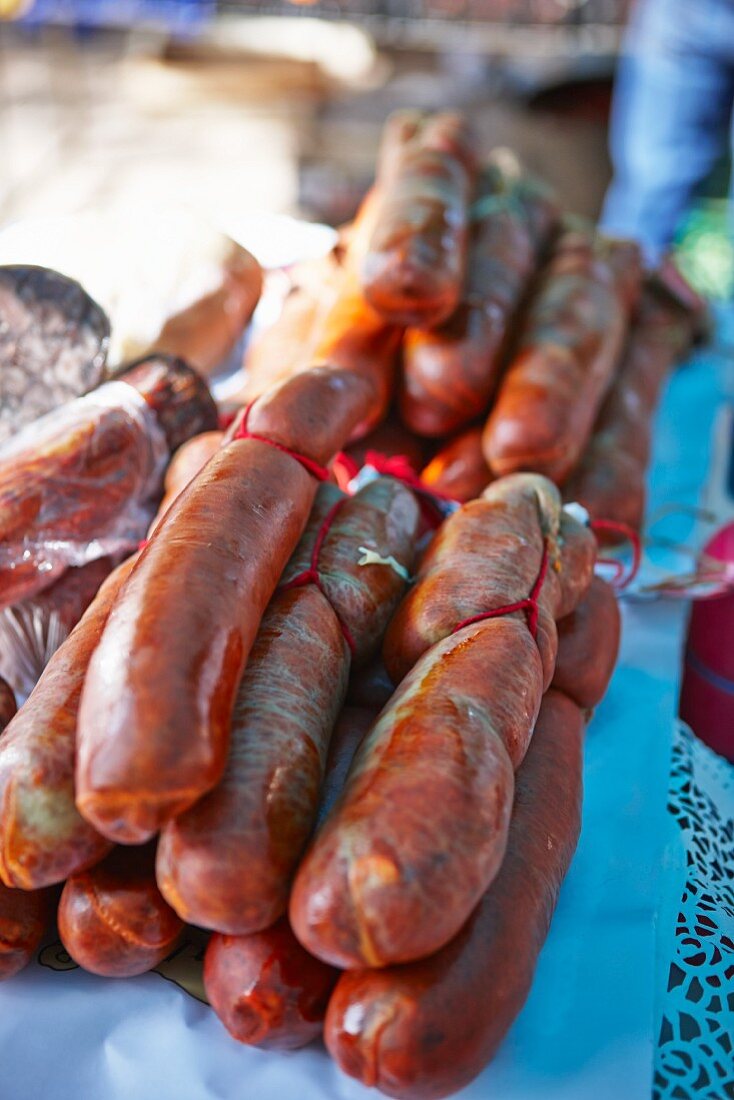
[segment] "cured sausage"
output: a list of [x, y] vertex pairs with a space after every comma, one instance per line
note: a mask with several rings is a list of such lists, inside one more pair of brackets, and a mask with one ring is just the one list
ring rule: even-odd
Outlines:
[[[494, 518], [478, 526], [476, 510], [469, 505], [446, 522], [422, 564], [417, 583], [390, 627], [406, 637], [400, 657], [420, 658], [398, 688], [357, 754], [342, 798], [309, 849], [296, 876], [290, 904], [291, 925], [302, 945], [325, 962], [344, 967], [381, 966], [423, 957], [443, 946], [458, 931], [499, 869], [504, 854], [513, 789], [513, 773], [527, 750], [543, 692], [554, 674], [556, 638], [554, 616], [567, 609], [570, 592], [577, 599], [590, 582], [593, 557], [576, 549], [593, 541], [589, 532], [570, 521], [562, 539], [557, 492], [541, 478], [518, 478], [481, 502]], [[409, 633], [413, 615], [431, 636]], [[530, 609], [523, 598], [533, 587], [536, 593]], [[573, 569], [576, 575], [563, 593], [565, 575]], [[487, 612], [503, 608], [501, 617], [486, 617]], [[571, 568], [562, 560], [568, 549]]]
[[[405, 588], [418, 521], [418, 508], [410, 492], [392, 479], [378, 479], [348, 499], [330, 484], [321, 487], [307, 530], [264, 617], [235, 701], [228, 763], [221, 783], [206, 797], [165, 827], [161, 836], [157, 865], [158, 883], [169, 902], [188, 922], [235, 935], [268, 927], [285, 911], [291, 878], [314, 825], [330, 736], [346, 691], [351, 656], [362, 661], [375, 652], [389, 618]], [[372, 553], [379, 559], [375, 564], [359, 564]], [[289, 587], [298, 577], [307, 583]]]
[[56, 649], [66, 639], [96, 595], [102, 583], [112, 570], [114, 562], [108, 556], [92, 561], [81, 567], [69, 569], [47, 588], [26, 600], [0, 611], [0, 674], [6, 678], [21, 701], [27, 698]]
[[482, 492], [494, 478], [487, 465], [482, 448], [482, 428], [474, 427], [465, 430], [451, 440], [438, 452], [421, 472], [421, 479], [428, 487], [452, 499], [465, 503], [480, 496]]
[[623, 523], [637, 530], [642, 525], [645, 502], [645, 475], [649, 460], [653, 415], [664, 379], [676, 361], [684, 355], [693, 340], [695, 318], [670, 295], [659, 281], [651, 279], [645, 285], [635, 322], [631, 330], [623, 360], [602, 408], [578, 467], [564, 487], [565, 499], [580, 501], [594, 519], [604, 519]]
[[0, 739], [0, 876], [7, 885], [29, 890], [62, 881], [75, 871], [100, 861], [111, 846], [77, 812], [74, 801], [74, 773], [75, 737], [80, 694], [90, 656], [100, 636], [114, 600], [134, 565], [130, 558], [109, 577], [75, 629], [53, 655], [30, 696]]
[[368, 247], [360, 266], [361, 283], [366, 299], [376, 311], [395, 324], [428, 327], [441, 323], [455, 310], [459, 300], [466, 256], [471, 192], [476, 169], [470, 130], [462, 117], [446, 113], [410, 121], [398, 142], [387, 141], [386, 152], [378, 163], [374, 221]]
[[131, 977], [148, 971], [166, 958], [174, 948], [184, 928], [183, 923], [166, 903], [157, 888], [154, 875], [155, 845], [138, 848], [116, 848], [101, 864], [70, 876], [63, 889], [58, 910], [58, 925], [60, 938], [69, 955], [85, 970], [106, 977]]
[[[542, 590], [542, 607], [538, 622], [538, 644], [542, 653], [546, 686], [550, 683], [555, 659], [555, 629], [552, 618], [570, 612], [591, 580], [596, 547], [592, 534], [561, 512], [560, 494], [548, 480], [534, 475], [515, 475], [490, 484], [479, 499], [464, 506], [444, 523], [421, 561], [416, 584], [403, 600], [387, 631], [383, 651], [386, 668], [394, 683], [398, 683], [430, 646], [450, 634], [460, 622], [522, 600], [529, 593], [541, 569], [545, 545], [555, 560]], [[573, 562], [573, 568], [563, 568], [564, 561], [578, 547], [581, 559]], [[558, 559], [559, 537], [563, 554]]]
[[10, 888], [0, 882], [0, 981], [10, 978], [24, 968], [32, 959], [39, 947], [52, 915], [55, 890], [28, 891]]
[[579, 229], [561, 236], [526, 315], [518, 347], [505, 373], [483, 437], [485, 457], [491, 469], [499, 476], [520, 470], [535, 470], [562, 484], [577, 465], [623, 349], [632, 296], [629, 264], [624, 269], [624, 276], [614, 268], [614, 246], [591, 233]]
[[528, 996], [537, 959], [546, 938], [562, 882], [578, 841], [581, 814], [583, 717], [577, 706], [555, 690], [546, 695], [528, 755], [519, 769], [507, 851], [499, 874], [457, 936], [439, 952], [422, 961], [378, 971], [363, 970], [342, 975], [330, 1001], [324, 1037], [329, 1051], [343, 1072], [400, 1100], [433, 1100], [450, 1095], [472, 1081], [494, 1055]]
[[98, 385], [104, 374], [110, 335], [110, 323], [104, 312], [74, 280], [48, 268], [26, 265], [0, 266], [0, 312], [3, 322], [0, 332], [0, 374], [3, 380], [0, 395], [0, 442], [4, 442], [25, 425]]
[[[226, 763], [231, 717], [235, 694], [262, 617], [286, 563], [304, 529], [318, 483], [314, 474], [343, 446], [356, 424], [369, 412], [376, 393], [366, 380], [351, 372], [315, 368], [293, 378], [254, 405], [233, 439], [219, 450], [177, 500], [143, 552], [107, 624], [88, 671], [78, 720], [77, 805], [86, 819], [111, 840], [137, 844], [150, 838], [168, 820], [184, 811], [220, 781]], [[305, 455], [294, 456], [303, 439]]]
[[0, 678], [0, 733], [2, 733], [17, 711], [17, 707], [15, 695], [11, 687], [4, 679]]
[[[329, 997], [338, 977], [338, 971], [309, 955], [296, 939], [284, 916], [268, 929], [245, 936], [212, 935], [205, 957], [204, 978], [207, 997], [230, 1034], [241, 1042], [266, 1048], [295, 1049], [305, 1045], [320, 1036]], [[319, 810], [319, 820], [324, 820], [339, 793], [355, 751], [374, 717], [374, 710], [348, 707], [342, 711], [331, 740]]]
[[70, 566], [79, 566], [100, 557], [131, 552], [145, 533], [169, 454], [191, 435], [216, 426], [216, 408], [204, 383], [181, 361], [155, 357], [133, 366], [125, 374], [26, 427], [0, 450], [0, 607], [16, 603], [47, 587]]
[[225, 432], [216, 430], [195, 436], [181, 447], [174, 456], [167, 470], [164, 485], [165, 493], [148, 533], [148, 537], [160, 523], [173, 502], [193, 479], [223, 443]]
[[408, 427], [420, 434], [435, 437], [447, 435], [485, 413], [497, 383], [502, 356], [509, 337], [512, 321], [528, 288], [540, 256], [558, 219], [558, 209], [551, 195], [527, 177], [509, 177], [492, 164], [482, 174], [471, 211], [469, 250], [461, 300], [453, 314], [440, 326], [431, 330], [410, 329], [406, 332], [399, 399], [401, 415]]
[[553, 681], [553, 687], [565, 693], [583, 710], [591, 710], [600, 703], [606, 691], [615, 666], [619, 650], [621, 623], [617, 599], [611, 586], [600, 577], [594, 577], [588, 589], [573, 612], [558, 622], [558, 651]]

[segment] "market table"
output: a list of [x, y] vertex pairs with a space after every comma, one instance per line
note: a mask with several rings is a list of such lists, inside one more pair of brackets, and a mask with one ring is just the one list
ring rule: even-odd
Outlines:
[[[724, 984], [734, 962], [734, 899], [725, 877], [734, 865], [734, 782], [731, 769], [676, 724], [679, 669], [688, 609], [683, 601], [625, 600], [623, 646], [612, 685], [588, 732], [585, 771], [585, 804], [582, 836], [526, 1006], [492, 1065], [460, 1095], [468, 1100], [500, 1097], [504, 1100], [647, 1100], [653, 1092], [653, 1066], [658, 1097], [734, 1096], [731, 1050], [726, 1054], [726, 1035], [733, 1032], [734, 1008], [711, 1000], [711, 976]], [[292, 1055], [253, 1051], [232, 1042], [208, 1006], [177, 984], [180, 980], [196, 991], [198, 945], [192, 940], [159, 972], [124, 981], [102, 980], [75, 968], [58, 944], [45, 946], [37, 963], [0, 987], [1, 1096], [10, 1100], [41, 1096], [45, 1100], [226, 1100], [245, 1097], [261, 1100], [353, 1100], [375, 1094], [343, 1076], [317, 1045]], [[694, 505], [699, 498], [710, 468], [712, 424], [728, 388], [726, 341], [732, 318], [723, 316], [716, 347], [699, 353], [670, 379], [659, 410], [650, 486], [650, 510], [665, 504]], [[694, 974], [675, 928], [686, 883], [685, 842], [693, 835], [708, 837], [708, 854], [696, 862], [702, 877], [718, 857], [725, 871], [711, 888], [718, 900], [709, 916], [709, 947]], [[679, 806], [694, 796], [702, 810], [694, 827]], [[688, 1051], [682, 1059], [678, 1039], [681, 1032]]]

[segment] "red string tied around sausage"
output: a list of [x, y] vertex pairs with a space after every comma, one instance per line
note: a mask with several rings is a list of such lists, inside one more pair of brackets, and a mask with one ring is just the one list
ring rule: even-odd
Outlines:
[[642, 545], [639, 533], [633, 528], [623, 522], [601, 519], [590, 521], [589, 526], [594, 533], [607, 533], [619, 535], [629, 542], [632, 550], [632, 561], [625, 575], [625, 564], [615, 558], [597, 556], [597, 563], [614, 567], [615, 573], [610, 582], [613, 588], [618, 591], [625, 589], [633, 581], [640, 569], [642, 560]]
[[400, 482], [415, 493], [425, 522], [430, 529], [436, 530], [446, 517], [446, 505], [454, 509], [459, 507], [459, 503], [449, 496], [431, 488], [423, 483], [406, 455], [388, 455], [375, 451], [366, 451], [362, 468], [348, 453], [340, 452], [332, 464], [337, 482], [342, 489], [349, 491], [349, 485], [365, 467], [370, 467], [378, 474], [391, 477]]
[[307, 472], [320, 481], [330, 480], [330, 474], [328, 470], [312, 459], [264, 435], [252, 431], [247, 427], [252, 404], [249, 404], [245, 409], [240, 423], [232, 438], [237, 439], [253, 439], [271, 446], [295, 459]]
[[340, 498], [330, 509], [326, 515], [317, 533], [312, 552], [309, 567], [298, 574], [289, 581], [279, 586], [279, 592], [311, 584], [317, 587], [334, 611], [343, 636], [354, 658], [356, 650], [356, 645], [349, 629], [331, 603], [318, 570], [319, 557], [325, 540], [337, 514], [347, 498]]
[[548, 572], [550, 560], [548, 540], [544, 539], [543, 550], [539, 572], [530, 594], [526, 598], [490, 611], [478, 614], [461, 621], [453, 629], [452, 633], [456, 633], [464, 627], [487, 620], [506, 616], [519, 611], [525, 611], [529, 630], [533, 638], [536, 639], [539, 619], [539, 600], [542, 587]]

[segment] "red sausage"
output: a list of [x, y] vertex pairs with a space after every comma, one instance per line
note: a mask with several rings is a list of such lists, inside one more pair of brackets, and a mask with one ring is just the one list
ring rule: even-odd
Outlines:
[[155, 847], [147, 846], [143, 848], [116, 848], [103, 862], [92, 868], [72, 875], [65, 884], [58, 908], [58, 927], [61, 940], [69, 955], [85, 970], [106, 977], [131, 977], [148, 971], [166, 958], [174, 948], [183, 930], [183, 923], [168, 906], [156, 887], [154, 871]]
[[229, 760], [222, 782], [206, 797], [163, 829], [156, 866], [160, 888], [178, 913], [190, 923], [237, 935], [266, 928], [286, 910], [290, 881], [314, 825], [329, 740], [345, 693], [351, 659], [347, 636], [358, 661], [371, 655], [379, 644], [385, 626], [404, 589], [406, 580], [388, 564], [359, 565], [365, 550], [375, 548], [383, 559], [392, 557], [410, 568], [419, 510], [410, 492], [392, 479], [378, 479], [348, 499], [330, 484], [321, 487], [307, 531], [282, 578], [288, 582], [308, 567], [326, 515], [341, 501], [321, 545], [317, 566], [321, 588], [312, 583], [277, 592], [266, 613], [236, 698]]
[[91, 653], [98, 642], [113, 603], [135, 563], [130, 558], [109, 577], [76, 628], [52, 657], [30, 696], [0, 739], [0, 876], [6, 884], [28, 890], [63, 881], [75, 871], [100, 861], [111, 846], [78, 814], [74, 801], [74, 773], [75, 737], [80, 694]]
[[553, 687], [565, 693], [584, 711], [597, 707], [605, 694], [615, 666], [619, 650], [621, 622], [617, 599], [611, 586], [601, 578], [594, 577], [589, 588], [573, 612], [558, 622], [558, 651], [553, 681]]
[[630, 308], [630, 280], [617, 275], [612, 262], [613, 246], [590, 233], [581, 231], [566, 233], [558, 242], [525, 318], [519, 344], [502, 381], [483, 439], [485, 456], [491, 469], [499, 476], [521, 470], [535, 470], [562, 484], [578, 463], [623, 348]]
[[480, 496], [482, 492], [494, 478], [486, 463], [482, 448], [482, 428], [474, 427], [464, 431], [445, 444], [421, 472], [421, 480], [429, 487], [454, 500], [465, 503]]
[[676, 361], [682, 357], [692, 342], [695, 319], [656, 280], [649, 280], [645, 286], [635, 323], [631, 330], [622, 362], [577, 469], [564, 487], [564, 498], [582, 503], [594, 519], [605, 519], [623, 523], [636, 529], [642, 525], [645, 500], [645, 475], [649, 459], [653, 415], [664, 379]]
[[[295, 938], [284, 916], [270, 928], [245, 936], [213, 935], [205, 956], [204, 978], [207, 997], [230, 1034], [239, 1041], [266, 1048], [293, 1049], [306, 1045], [321, 1034], [329, 997], [338, 977], [338, 972], [308, 954]], [[344, 708], [331, 741], [319, 811], [320, 820], [326, 815], [338, 794], [356, 749], [374, 717], [374, 711], [357, 708]]]
[[44, 934], [50, 922], [55, 891], [51, 890], [30, 891], [10, 888], [0, 883], [0, 981], [10, 978], [24, 968], [31, 960], [40, 946]]
[[200, 471], [222, 444], [224, 439], [224, 431], [214, 430], [193, 437], [179, 448], [174, 455], [166, 472], [164, 484], [165, 493], [149, 531], [148, 537], [161, 521], [173, 502]]
[[471, 231], [468, 259], [461, 300], [449, 319], [433, 330], [408, 329], [404, 345], [402, 379], [399, 399], [402, 418], [415, 433], [436, 437], [449, 434], [485, 412], [497, 384], [502, 356], [513, 321], [559, 213], [551, 196], [543, 191], [531, 179], [508, 175], [491, 164], [482, 175], [471, 213]]
[[86, 819], [110, 839], [135, 844], [150, 838], [165, 822], [183, 811], [220, 781], [226, 762], [232, 708], [237, 688], [263, 614], [284, 567], [303, 530], [316, 489], [315, 477], [295, 458], [264, 438], [288, 449], [302, 447], [310, 461], [325, 464], [346, 441], [355, 425], [368, 415], [375, 392], [370, 383], [353, 373], [315, 368], [296, 377], [254, 404], [247, 427], [265, 439], [235, 439], [220, 449], [178, 499], [140, 557], [122, 596], [113, 609], [88, 671], [78, 720], [77, 805]]
[[329, 1004], [325, 1037], [329, 1051], [343, 1072], [400, 1100], [433, 1100], [450, 1095], [472, 1081], [490, 1061], [528, 996], [537, 959], [547, 934], [563, 878], [572, 859], [580, 829], [583, 718], [578, 708], [561, 694], [551, 691], [546, 695], [530, 750], [518, 773], [507, 851], [499, 874], [464, 927], [446, 947], [425, 960], [380, 971], [359, 971], [342, 975]]
[[374, 226], [360, 272], [364, 294], [371, 306], [391, 322], [429, 327], [441, 323], [454, 311], [459, 301], [467, 247], [470, 196], [476, 168], [472, 147], [472, 137], [464, 120], [457, 115], [441, 114], [410, 122], [399, 142], [386, 142], [386, 150], [378, 165]]

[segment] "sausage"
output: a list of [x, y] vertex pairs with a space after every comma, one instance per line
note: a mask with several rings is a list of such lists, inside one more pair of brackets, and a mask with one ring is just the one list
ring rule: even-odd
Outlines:
[[0, 315], [4, 319], [0, 334], [0, 371], [3, 379], [2, 398], [0, 402], [0, 443], [4, 442], [27, 424], [98, 385], [103, 378], [110, 336], [110, 323], [104, 312], [75, 281], [55, 271], [30, 265], [0, 266]]
[[629, 336], [624, 356], [578, 467], [564, 487], [564, 497], [583, 504], [593, 519], [604, 519], [622, 523], [638, 530], [642, 525], [645, 501], [645, 475], [649, 460], [653, 415], [664, 380], [677, 359], [683, 356], [692, 342], [694, 323], [691, 314], [684, 310], [659, 282], [647, 280], [637, 316]]
[[[207, 997], [230, 1034], [241, 1042], [272, 1049], [296, 1049], [316, 1039], [321, 1033], [329, 997], [338, 977], [338, 971], [309, 955], [296, 940], [286, 918], [282, 917], [271, 927], [246, 936], [213, 935], [205, 955], [204, 978]], [[374, 711], [363, 708], [344, 708], [331, 740], [319, 810], [319, 820], [325, 817], [339, 792], [355, 751], [375, 715]]]
[[428, 455], [426, 441], [416, 436], [405, 427], [393, 413], [370, 433], [358, 441], [349, 445], [345, 450], [346, 455], [352, 459], [358, 469], [366, 463], [371, 452], [387, 457], [401, 456], [405, 458], [415, 473], [421, 469]]
[[4, 731], [6, 727], [17, 712], [17, 707], [15, 695], [11, 687], [4, 679], [0, 678], [0, 734]]
[[249, 251], [231, 241], [226, 255], [219, 260], [218, 283], [216, 288], [167, 319], [154, 344], [156, 351], [187, 358], [191, 365], [210, 375], [233, 351], [252, 315], [262, 290], [263, 275], [259, 264]]
[[539, 259], [559, 214], [551, 197], [522, 177], [512, 179], [492, 164], [482, 173], [471, 212], [469, 251], [461, 299], [454, 313], [440, 326], [431, 330], [409, 329], [405, 337], [399, 403], [402, 418], [413, 432], [437, 438], [451, 433], [486, 412], [498, 380], [502, 354], [508, 342], [511, 324], [529, 285]]
[[577, 465], [623, 349], [630, 308], [630, 282], [615, 275], [612, 246], [588, 231], [575, 231], [561, 236], [528, 310], [517, 348], [505, 373], [483, 435], [484, 456], [495, 474], [502, 475], [521, 470], [536, 470], [561, 485]]
[[147, 536], [158, 526], [173, 502], [193, 479], [223, 443], [225, 432], [218, 430], [213, 430], [193, 437], [176, 452], [166, 472], [164, 484], [165, 493]]
[[109, 556], [92, 561], [81, 567], [68, 569], [51, 585], [28, 599], [0, 611], [0, 672], [11, 684], [18, 698], [22, 700], [27, 698], [54, 652], [68, 636], [96, 595], [102, 583], [112, 570], [114, 562]]
[[558, 622], [558, 651], [553, 681], [553, 687], [565, 693], [583, 710], [590, 710], [598, 705], [606, 692], [618, 656], [621, 627], [620, 613], [615, 593], [609, 584], [600, 577], [594, 577], [588, 589], [573, 612]]
[[207, 998], [231, 1036], [241, 1042], [267, 1049], [293, 1050], [304, 1046], [320, 1036], [329, 999], [339, 975], [338, 971], [313, 958], [295, 939], [286, 918], [282, 917], [277, 923], [262, 931], [245, 936], [213, 935], [206, 950], [204, 966], [204, 981]]
[[157, 888], [154, 875], [155, 846], [116, 848], [100, 865], [71, 875], [63, 888], [58, 910], [59, 937], [71, 958], [87, 971], [104, 977], [132, 977], [152, 969], [172, 952], [184, 928], [183, 923], [166, 903]]
[[[446, 522], [436, 541], [447, 535], [427, 572], [422, 565], [417, 584], [401, 606], [426, 612], [420, 624], [433, 626], [440, 640], [406, 647], [420, 658], [398, 688], [356, 756], [343, 796], [306, 854], [295, 879], [290, 906], [291, 925], [302, 945], [325, 962], [343, 967], [382, 966], [419, 958], [439, 949], [455, 935], [499, 869], [504, 854], [513, 790], [513, 774], [527, 750], [543, 692], [553, 675], [556, 642], [554, 616], [568, 605], [562, 582], [566, 547], [577, 572], [582, 559], [573, 543], [587, 546], [592, 537], [586, 529], [570, 527], [557, 560], [555, 550], [538, 596], [538, 632], [536, 641], [522, 611], [472, 622], [477, 609], [513, 605], [528, 592], [541, 571], [543, 526], [538, 507], [544, 493], [547, 525], [560, 523], [557, 493], [542, 479], [520, 479], [495, 496], [494, 523], [477, 528], [475, 510], [469, 505]], [[579, 594], [590, 582], [592, 562], [588, 554], [585, 585], [577, 578], [568, 588]], [[412, 616], [392, 620], [407, 635]], [[514, 533], [514, 546], [502, 531], [503, 524]], [[472, 590], [475, 606], [460, 603]]]
[[578, 841], [581, 816], [583, 717], [577, 707], [559, 692], [546, 694], [530, 749], [519, 770], [507, 850], [500, 872], [457, 937], [430, 958], [383, 970], [362, 970], [342, 975], [329, 1004], [325, 1032], [326, 1047], [342, 1071], [401, 1100], [437, 1100], [459, 1090], [473, 1080], [494, 1055], [528, 996], [537, 959], [548, 931], [562, 882]]
[[24, 968], [31, 960], [40, 946], [44, 934], [48, 927], [52, 913], [55, 890], [28, 891], [10, 888], [0, 882], [0, 981], [10, 978]]
[[480, 496], [482, 492], [494, 478], [486, 463], [482, 448], [482, 428], [474, 427], [465, 430], [444, 445], [421, 472], [421, 479], [428, 487], [452, 499], [465, 503]]
[[368, 247], [360, 266], [361, 285], [366, 299], [376, 311], [395, 324], [433, 327], [449, 317], [459, 302], [466, 256], [471, 193], [476, 169], [470, 130], [463, 118], [448, 113], [429, 116], [410, 124], [409, 132], [380, 159], [378, 166], [374, 221]]
[[78, 807], [83, 816], [110, 840], [141, 844], [218, 783], [225, 768], [234, 696], [264, 612], [285, 565], [303, 531], [316, 490], [316, 479], [288, 450], [307, 440], [307, 460], [324, 465], [343, 445], [376, 396], [370, 384], [354, 373], [316, 368], [295, 377], [251, 407], [248, 429], [262, 438], [235, 438], [220, 449], [174, 504], [160, 527], [154, 532], [111, 615], [88, 669], [79, 715], [76, 778]]
[[100, 861], [111, 847], [78, 813], [74, 803], [74, 773], [75, 735], [80, 694], [90, 656], [97, 643], [114, 600], [132, 569], [134, 559], [129, 559], [109, 577], [76, 628], [54, 654], [29, 697], [0, 738], [0, 877], [9, 886], [30, 890], [63, 881], [71, 873]]
[[[197, 925], [232, 934], [242, 934], [268, 927], [286, 910], [290, 881], [315, 822], [329, 741], [346, 690], [352, 645], [356, 661], [372, 654], [405, 587], [405, 579], [387, 564], [358, 565], [366, 548], [376, 548], [380, 556], [411, 564], [419, 511], [411, 494], [396, 481], [381, 479], [365, 486], [355, 497], [345, 498], [334, 486], [322, 485], [307, 530], [282, 579], [290, 582], [308, 566], [318, 539], [320, 588], [312, 583], [278, 591], [266, 612], [235, 702], [229, 760], [222, 781], [211, 793], [163, 829], [158, 852], [157, 873], [161, 891], [182, 918]], [[340, 506], [327, 533], [322, 539], [323, 521], [336, 503]]]
[[[543, 606], [539, 621], [538, 642], [543, 658], [546, 688], [550, 681], [555, 659], [555, 639], [554, 614], [561, 616], [572, 609], [591, 580], [596, 546], [592, 534], [561, 513], [560, 496], [554, 486], [541, 476], [517, 475], [492, 483], [477, 501], [468, 503], [444, 523], [421, 561], [416, 584], [402, 602], [388, 629], [383, 648], [385, 666], [394, 683], [398, 683], [433, 643], [449, 635], [457, 624], [476, 615], [515, 603], [528, 595], [541, 569], [544, 540], [554, 561], [542, 590]], [[581, 554], [571, 568], [557, 570], [577, 547]], [[557, 551], [563, 521], [563, 553], [559, 560]]]
[[169, 453], [192, 435], [216, 425], [216, 408], [204, 383], [181, 361], [154, 358], [135, 365], [116, 381], [107, 384], [30, 425], [0, 450], [0, 607], [16, 603], [49, 586], [64, 570], [110, 554], [130, 552], [144, 535], [150, 518], [150, 502], [161, 491], [162, 475]]

